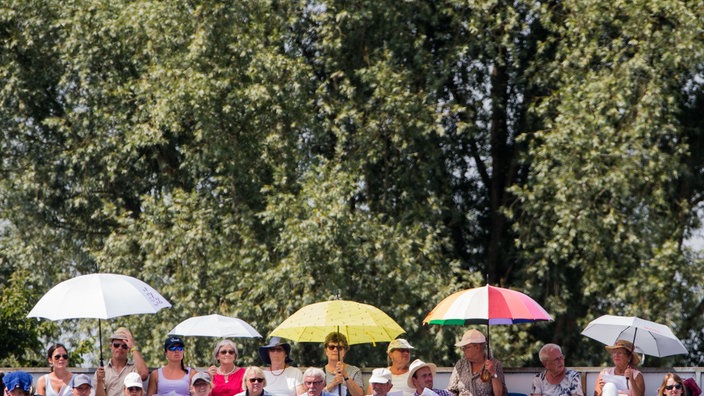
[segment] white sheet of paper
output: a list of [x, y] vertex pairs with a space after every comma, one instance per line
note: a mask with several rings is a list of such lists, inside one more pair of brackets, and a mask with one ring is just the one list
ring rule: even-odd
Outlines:
[[621, 376], [605, 374], [602, 374], [602, 378], [605, 382], [610, 383], [614, 383], [612, 384], [616, 385], [617, 389], [622, 391], [626, 391], [628, 390], [628, 386], [627, 381], [625, 376]]

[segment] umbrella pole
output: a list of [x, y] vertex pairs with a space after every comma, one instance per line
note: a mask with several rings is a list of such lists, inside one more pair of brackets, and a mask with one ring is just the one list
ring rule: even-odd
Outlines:
[[[340, 343], [338, 340], [338, 346], [336, 349], [338, 356], [338, 362], [340, 362], [340, 351], [339, 347]], [[341, 387], [343, 386], [340, 384], [338, 384], [338, 396], [342, 396]], [[337, 327], [338, 339], [339, 341], [339, 336], [340, 332], [339, 325]], [[349, 339], [348, 337], [348, 341], [349, 343]]]
[[103, 367], [104, 365], [103, 359], [102, 342], [102, 338], [101, 321], [102, 320], [98, 319], [99, 325], [99, 341], [100, 361], [100, 367]]

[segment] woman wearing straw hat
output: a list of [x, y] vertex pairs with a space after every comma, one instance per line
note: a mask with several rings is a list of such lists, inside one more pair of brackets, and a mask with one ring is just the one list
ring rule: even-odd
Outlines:
[[605, 346], [605, 349], [611, 353], [614, 366], [603, 369], [596, 380], [594, 396], [614, 396], [618, 395], [637, 396], [644, 396], [645, 387], [644, 378], [640, 371], [635, 368], [641, 360], [638, 355], [634, 350], [634, 345], [630, 342], [626, 340], [619, 340], [612, 346]]

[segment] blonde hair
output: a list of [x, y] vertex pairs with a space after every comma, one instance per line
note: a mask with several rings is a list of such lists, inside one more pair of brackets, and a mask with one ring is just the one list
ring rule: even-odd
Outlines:
[[252, 374], [255, 374], [260, 376], [260, 378], [264, 378], [263, 385], [265, 388], [267, 384], [266, 377], [263, 371], [260, 367], [256, 366], [250, 366], [248, 367], [247, 367], [243, 376], [242, 389], [247, 390], [247, 383]]

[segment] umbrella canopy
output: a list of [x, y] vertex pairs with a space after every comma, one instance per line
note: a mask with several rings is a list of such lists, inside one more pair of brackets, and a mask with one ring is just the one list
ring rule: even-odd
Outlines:
[[487, 285], [479, 288], [468, 289], [454, 293], [440, 302], [426, 317], [422, 323], [449, 325], [485, 324], [490, 325], [524, 323], [539, 321], [549, 321], [553, 318], [532, 298], [520, 292], [514, 290]]
[[316, 303], [303, 307], [286, 319], [275, 329], [271, 332], [270, 336], [277, 336], [300, 342], [323, 342], [327, 334], [335, 331], [345, 335], [350, 345], [364, 343], [372, 343], [390, 341], [405, 332], [397, 323], [381, 310], [373, 306], [352, 301], [340, 300], [335, 300], [324, 302]]
[[687, 350], [681, 342], [673, 333], [669, 327], [661, 324], [635, 317], [604, 315], [589, 323], [581, 334], [608, 345], [613, 345], [620, 339], [631, 341], [637, 351], [651, 356], [662, 357], [680, 354], [688, 354]]
[[163, 308], [171, 307], [170, 303], [153, 288], [140, 280], [128, 276], [116, 274], [99, 273], [79, 276], [69, 279], [58, 284], [48, 291], [37, 303], [26, 317], [46, 318], [53, 321], [57, 320], [81, 318], [90, 318], [99, 319], [99, 337], [101, 367], [102, 365], [102, 333], [100, 325], [100, 319], [105, 319], [134, 314], [155, 313]]
[[238, 318], [212, 314], [213, 315], [199, 316], [192, 317], [181, 322], [169, 332], [170, 335], [193, 336], [218, 337], [222, 338], [233, 337], [244, 337], [248, 338], [261, 337], [261, 334], [246, 322]]
[[90, 274], [76, 277], [57, 284], [44, 295], [33, 308], [27, 316], [55, 320], [82, 318], [88, 318], [105, 319], [134, 314], [155, 313], [163, 308], [171, 307], [170, 303], [149, 285], [135, 278], [117, 274]]

